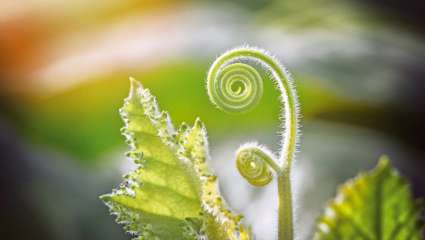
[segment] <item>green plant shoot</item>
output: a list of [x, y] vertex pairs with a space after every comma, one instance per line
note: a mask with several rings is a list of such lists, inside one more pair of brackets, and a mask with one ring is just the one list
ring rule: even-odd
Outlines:
[[278, 199], [278, 240], [293, 239], [294, 232], [291, 181], [291, 168], [296, 148], [298, 137], [298, 104], [297, 95], [290, 74], [278, 60], [263, 50], [247, 47], [241, 47], [229, 51], [220, 56], [211, 66], [207, 79], [207, 87], [210, 100], [219, 108], [226, 112], [235, 113], [247, 111], [258, 103], [263, 93], [263, 81], [258, 71], [244, 62], [258, 63], [273, 77], [275, 85], [281, 94], [282, 105], [282, 116], [284, 120], [281, 145], [281, 151], [278, 157], [274, 156], [266, 147], [253, 143], [243, 145], [237, 152], [236, 161], [238, 170], [245, 179], [254, 186], [262, 186], [271, 181], [272, 171], [277, 176]]
[[[138, 240], [253, 240], [254, 236], [250, 229], [242, 224], [242, 215], [233, 213], [219, 192], [217, 178], [208, 168], [210, 158], [206, 128], [198, 118], [192, 126], [182, 123], [178, 128], [174, 127], [167, 112], [160, 110], [156, 98], [136, 80], [131, 79], [130, 93], [119, 112], [125, 124], [121, 131], [131, 149], [126, 155], [137, 164], [138, 168], [125, 176], [125, 181], [109, 194], [100, 197], [116, 217], [116, 221]], [[294, 230], [293, 202], [291, 186], [291, 172], [299, 137], [299, 110], [297, 96], [293, 81], [289, 73], [278, 60], [264, 50], [248, 47], [239, 47], [226, 52], [216, 59], [209, 70], [207, 78], [207, 92], [212, 103], [227, 113], [242, 113], [250, 110], [259, 102], [263, 93], [263, 79], [258, 67], [272, 76], [273, 82], [281, 95], [283, 127], [280, 151], [277, 155], [258, 143], [244, 143], [236, 152], [236, 166], [240, 174], [247, 182], [256, 187], [265, 186], [274, 179], [277, 183], [278, 203], [277, 240], [292, 240], [296, 238]], [[419, 218], [421, 211], [421, 204], [412, 198], [408, 184], [395, 170], [391, 169], [388, 160], [382, 159], [375, 170], [365, 174], [361, 174], [341, 187], [336, 198], [329, 203], [323, 216], [319, 218], [313, 239], [336, 240], [354, 239], [377, 240], [396, 240], [420, 239], [423, 225]], [[255, 237], [261, 240], [261, 236]]]

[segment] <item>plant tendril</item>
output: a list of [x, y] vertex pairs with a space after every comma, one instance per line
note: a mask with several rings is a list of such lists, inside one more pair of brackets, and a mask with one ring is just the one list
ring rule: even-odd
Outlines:
[[277, 181], [279, 206], [278, 225], [278, 240], [293, 240], [293, 222], [292, 195], [290, 178], [292, 161], [295, 154], [298, 138], [298, 104], [296, 92], [289, 73], [278, 60], [263, 50], [249, 47], [239, 47], [226, 52], [217, 58], [209, 69], [207, 80], [207, 89], [210, 100], [220, 109], [228, 113], [239, 113], [249, 111], [259, 103], [263, 93], [263, 80], [256, 68], [252, 67], [247, 63], [259, 63], [273, 78], [274, 83], [281, 94], [281, 99], [283, 107], [282, 116], [284, 120], [280, 154], [278, 159], [267, 149], [257, 144], [246, 144], [239, 148], [236, 154], [236, 166], [241, 175], [251, 184], [255, 186], [265, 186], [272, 180], [272, 171], [277, 175]]
[[236, 153], [236, 165], [239, 172], [251, 185], [256, 186], [264, 186], [268, 184], [272, 179], [272, 175], [271, 168], [276, 171], [278, 167], [275, 163], [271, 152], [267, 150], [263, 147], [258, 146], [255, 144], [246, 144], [238, 149]]
[[257, 70], [249, 65], [242, 63], [235, 63], [223, 67], [217, 74], [216, 78], [213, 78], [212, 81], [208, 81], [209, 94], [212, 102], [218, 106], [222, 110], [228, 113], [241, 112], [247, 111], [254, 107], [259, 101], [263, 93], [263, 81]]

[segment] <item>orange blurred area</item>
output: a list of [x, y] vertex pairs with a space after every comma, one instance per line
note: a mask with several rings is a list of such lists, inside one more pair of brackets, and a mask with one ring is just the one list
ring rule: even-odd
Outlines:
[[12, 1], [5, 3], [0, 11], [0, 50], [2, 54], [0, 61], [1, 95], [21, 95], [32, 94], [32, 88], [37, 86], [39, 80], [33, 77], [37, 77], [37, 73], [56, 61], [61, 57], [60, 53], [73, 39], [77, 41], [87, 35], [91, 35], [93, 31], [101, 31], [111, 25], [115, 24], [125, 18], [133, 16], [141, 16], [152, 11], [161, 11], [158, 9], [175, 8], [175, 1], [164, 0], [158, 1], [147, 0], [141, 1], [73, 1], [72, 3], [56, 1], [40, 1], [34, 0], [24, 4]]

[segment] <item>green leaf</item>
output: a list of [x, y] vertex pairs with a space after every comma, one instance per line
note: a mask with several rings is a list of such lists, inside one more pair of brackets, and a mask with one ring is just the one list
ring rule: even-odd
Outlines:
[[240, 223], [241, 216], [235, 215], [228, 210], [218, 191], [216, 176], [210, 173], [206, 164], [209, 159], [207, 135], [206, 129], [198, 118], [192, 128], [183, 123], [177, 131], [174, 127], [167, 112], [160, 111], [155, 97], [137, 81], [131, 79], [131, 87], [130, 94], [120, 112], [125, 124], [122, 131], [131, 150], [126, 154], [139, 166], [136, 170], [125, 176], [125, 181], [110, 194], [104, 195], [100, 197], [110, 209], [111, 213], [117, 216], [117, 222], [123, 224], [125, 229], [139, 239], [196, 239], [223, 240], [249, 239], [250, 233]]
[[390, 165], [387, 157], [383, 156], [374, 170], [366, 173], [362, 173], [353, 179], [341, 186], [335, 198], [328, 205], [323, 216], [319, 220], [317, 224], [317, 230], [314, 239], [332, 239], [345, 240], [343, 239], [397, 240], [422, 239], [422, 232], [423, 224], [420, 218], [423, 203], [419, 201], [414, 201], [408, 182], [395, 171]]

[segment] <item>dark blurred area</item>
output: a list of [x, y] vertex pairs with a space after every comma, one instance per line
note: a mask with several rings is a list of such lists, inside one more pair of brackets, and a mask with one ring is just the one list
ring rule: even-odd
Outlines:
[[373, 11], [380, 15], [387, 20], [390, 20], [401, 27], [411, 29], [413, 31], [424, 35], [425, 31], [423, 27], [423, 23], [425, 19], [423, 12], [425, 8], [425, 2], [418, 0], [409, 1], [409, 2], [397, 0], [391, 0], [387, 1], [381, 0], [371, 0], [369, 1], [362, 1], [366, 4], [370, 4], [370, 6], [374, 8]]
[[[336, 186], [360, 171], [370, 169], [381, 154], [389, 154], [393, 165], [411, 181], [415, 197], [425, 197], [425, 1], [380, 0], [360, 1], [349, 0], [287, 1], [256, 0], [214, 1], [135, 0], [53, 1], [28, 0], [26, 4], [7, 0], [0, 2], [0, 164], [2, 171], [0, 178], [0, 236], [4, 239], [129, 239], [97, 197], [101, 194], [109, 192], [132, 166], [124, 156], [126, 147], [119, 131], [122, 123], [117, 112], [129, 88], [128, 77], [133, 75], [157, 96], [163, 109], [169, 110], [174, 122], [191, 122], [199, 115], [206, 124], [211, 138], [213, 159], [221, 159], [212, 164], [221, 179], [221, 187], [231, 203], [236, 202], [255, 232], [268, 239], [273, 239], [273, 226], [268, 224], [273, 213], [264, 213], [262, 219], [251, 211], [269, 205], [268, 192], [260, 192], [241, 185], [242, 195], [235, 190], [232, 153], [243, 140], [254, 138], [273, 145], [277, 140], [279, 106], [276, 93], [270, 83], [265, 83], [265, 95], [257, 109], [243, 116], [229, 116], [220, 112], [209, 103], [204, 84], [206, 72], [213, 59], [228, 48], [248, 44], [268, 49], [284, 62], [294, 75], [300, 96], [303, 118], [303, 135], [295, 178], [299, 191], [300, 222], [306, 227], [300, 235], [300, 239], [310, 239], [314, 222], [325, 202], [335, 194]], [[249, 196], [253, 201], [249, 202], [239, 196]]]

